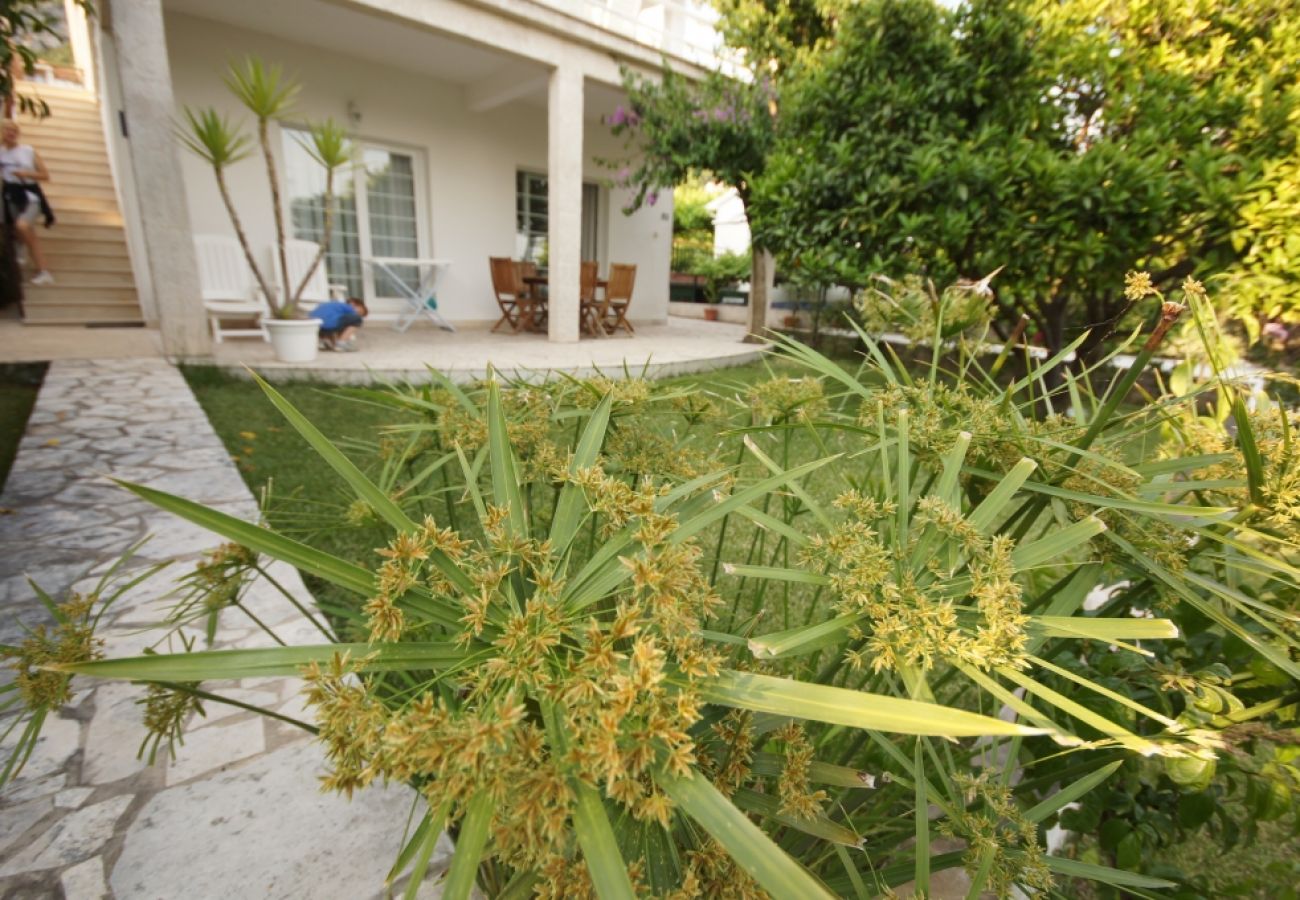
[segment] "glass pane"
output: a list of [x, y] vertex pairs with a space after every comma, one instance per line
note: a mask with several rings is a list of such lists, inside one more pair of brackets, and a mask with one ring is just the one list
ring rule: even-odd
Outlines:
[[[413, 160], [410, 156], [376, 148], [367, 148], [364, 153], [367, 185], [367, 196], [371, 251], [375, 257], [415, 258], [419, 256]], [[402, 292], [386, 272], [375, 271], [375, 293], [381, 297], [402, 296]], [[418, 271], [414, 266], [392, 267], [397, 276], [411, 288], [417, 285]]]
[[[303, 143], [311, 140], [307, 132], [283, 127], [285, 170], [285, 185], [289, 207], [292, 233], [295, 238], [321, 243], [324, 233], [325, 207], [325, 170], [304, 148]], [[359, 233], [354, 182], [349, 176], [335, 178], [334, 216], [330, 243], [325, 261], [330, 283], [344, 285], [350, 296], [362, 297], [363, 289]]]

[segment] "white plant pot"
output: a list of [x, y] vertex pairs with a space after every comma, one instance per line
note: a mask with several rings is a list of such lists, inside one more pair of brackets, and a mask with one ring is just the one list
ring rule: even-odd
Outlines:
[[318, 351], [320, 320], [312, 318], [304, 319], [279, 319], [267, 318], [264, 322], [277, 359], [282, 362], [308, 362], [315, 359]]

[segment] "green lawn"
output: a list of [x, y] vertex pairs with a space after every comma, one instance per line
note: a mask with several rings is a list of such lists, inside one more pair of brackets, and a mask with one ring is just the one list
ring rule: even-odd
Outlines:
[[44, 363], [30, 364], [0, 364], [0, 489], [4, 485], [47, 368]]
[[[182, 370], [199, 402], [250, 488], [260, 500], [273, 528], [327, 552], [364, 565], [376, 565], [375, 548], [386, 545], [389, 535], [385, 528], [348, 515], [353, 498], [341, 479], [325, 465], [268, 401], [260, 387], [250, 381], [226, 375], [211, 367], [186, 367]], [[311, 383], [289, 383], [276, 388], [369, 475], [377, 477], [376, 446], [383, 441], [385, 427], [411, 420], [394, 410], [350, 398], [347, 388]], [[750, 384], [768, 378], [771, 371], [794, 375], [804, 374], [788, 364], [753, 364], [716, 372], [679, 378], [665, 383], [703, 386], [731, 411], [736, 425], [749, 422], [748, 406], [738, 401]], [[722, 554], [727, 562], [746, 559], [756, 530], [741, 523], [730, 528]], [[307, 585], [320, 602], [355, 602], [355, 598], [333, 585], [308, 577]], [[807, 460], [820, 454], [807, 433], [792, 434], [792, 458]], [[720, 467], [735, 460], [719, 460]]]

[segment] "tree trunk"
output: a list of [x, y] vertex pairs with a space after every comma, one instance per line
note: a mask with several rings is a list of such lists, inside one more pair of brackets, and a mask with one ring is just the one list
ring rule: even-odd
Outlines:
[[335, 170], [329, 167], [326, 174], [326, 187], [324, 199], [324, 219], [322, 240], [319, 251], [308, 268], [292, 296], [292, 303], [296, 305], [299, 301], [310, 280], [327, 253], [332, 236], [332, 230], [334, 215], [334, 184]]
[[752, 261], [750, 288], [748, 329], [744, 341], [750, 343], [762, 342], [766, 328], [766, 320], [774, 274], [774, 265], [772, 255], [767, 250], [756, 247], [751, 247]]
[[270, 290], [265, 278], [256, 261], [249, 245], [248, 240], [226, 184], [223, 170], [218, 167], [214, 167], [215, 174], [221, 197], [229, 215], [239, 243], [256, 280], [274, 314], [278, 316], [280, 309], [275, 296]]
[[258, 122], [259, 139], [263, 152], [272, 198], [277, 241], [278, 257], [282, 277], [280, 283], [286, 293], [284, 306], [280, 310], [285, 313], [291, 313], [297, 305], [289, 296], [290, 284], [289, 271], [287, 267], [286, 238], [278, 177], [271, 148], [269, 144], [268, 122], [263, 119]]

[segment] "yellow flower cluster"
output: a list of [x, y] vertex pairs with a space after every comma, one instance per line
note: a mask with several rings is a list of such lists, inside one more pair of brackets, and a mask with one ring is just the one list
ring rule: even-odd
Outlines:
[[1022, 665], [1027, 623], [1021, 604], [1022, 591], [1011, 559], [1012, 543], [1006, 536], [985, 537], [946, 502], [931, 496], [918, 501], [912, 517], [912, 539], [902, 543], [881, 538], [882, 523], [894, 515], [895, 505], [849, 491], [837, 498], [835, 506], [850, 515], [827, 535], [813, 537], [806, 558], [828, 566], [840, 615], [864, 615], [865, 623], [851, 627], [850, 634], [862, 646], [847, 651], [848, 662], [855, 669], [869, 666], [874, 672], [912, 666], [928, 669], [944, 660], [980, 666]]
[[792, 421], [804, 422], [813, 421], [826, 412], [827, 406], [823, 385], [820, 379], [810, 376], [799, 378], [779, 377], [754, 384], [748, 391], [747, 398], [755, 420], [771, 422]]
[[986, 890], [998, 897], [1008, 897], [1016, 886], [1044, 893], [1052, 891], [1053, 876], [1044, 859], [1045, 855], [1038, 839], [1037, 824], [1026, 819], [1007, 785], [985, 772], [977, 776], [957, 772], [952, 777], [965, 796], [967, 806], [940, 823], [939, 828], [951, 836], [963, 838], [968, 844], [963, 862], [973, 878], [985, 863], [985, 856], [991, 858]]
[[[493, 853], [509, 865], [550, 873], [543, 894], [582, 896], [586, 882], [572, 838], [572, 778], [596, 787], [639, 820], [667, 826], [673, 805], [651, 777], [660, 767], [683, 776], [696, 764], [696, 744], [689, 731], [702, 715], [693, 681], [717, 674], [723, 659], [701, 640], [702, 624], [720, 602], [700, 566], [700, 548], [689, 540], [674, 540], [676, 518], [656, 509], [663, 490], [646, 483], [636, 488], [594, 466], [573, 478], [611, 531], [630, 534], [622, 585], [592, 595], [570, 591], [562, 573], [568, 561], [547, 542], [514, 533], [507, 508], [489, 507], [481, 541], [468, 542], [429, 519], [420, 529], [397, 536], [381, 553], [377, 595], [365, 606], [372, 642], [419, 638], [422, 627], [403, 599], [414, 589], [452, 600], [463, 612], [458, 642], [467, 650], [467, 663], [396, 701], [380, 679], [358, 677], [354, 663], [340, 657], [329, 667], [310, 667], [307, 677], [332, 769], [325, 786], [347, 792], [378, 779], [402, 779], [421, 786], [434, 809], [448, 804], [453, 819], [463, 814], [471, 799], [486, 791], [493, 801]], [[461, 568], [472, 587], [455, 587], [432, 562], [444, 556]]]
[[52, 630], [45, 624], [36, 626], [17, 647], [0, 647], [0, 658], [12, 660], [8, 667], [16, 673], [15, 682], [20, 695], [28, 709], [52, 709], [66, 704], [72, 697], [71, 676], [45, 667], [52, 665], [77, 663], [101, 658], [103, 641], [93, 636], [92, 610], [100, 598], [95, 593], [84, 595], [73, 591], [68, 599], [58, 605], [58, 621]]

